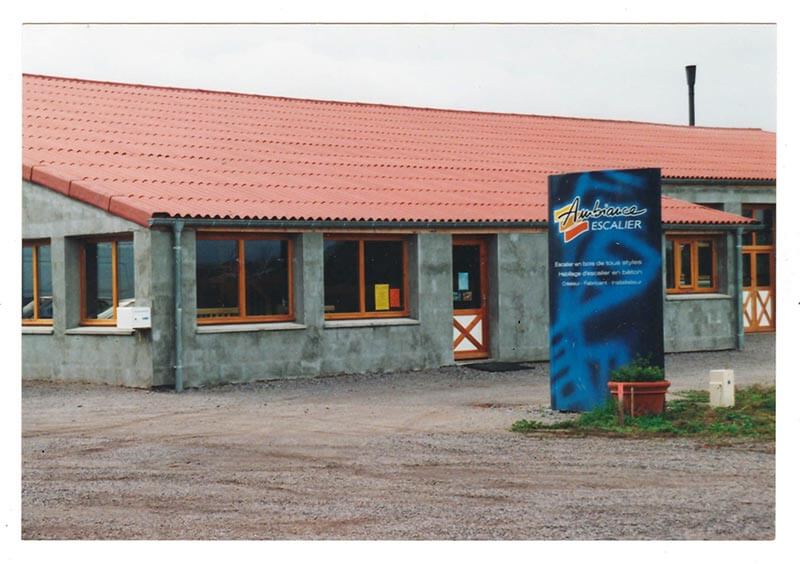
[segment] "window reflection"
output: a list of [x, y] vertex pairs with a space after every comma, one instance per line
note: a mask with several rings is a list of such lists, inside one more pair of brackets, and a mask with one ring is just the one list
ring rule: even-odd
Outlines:
[[85, 248], [85, 279], [86, 283], [85, 300], [85, 315], [87, 319], [108, 319], [113, 318], [113, 306], [112, 253], [113, 242], [99, 242], [97, 243], [86, 243]]
[[246, 310], [247, 316], [262, 315], [284, 315], [289, 313], [289, 289], [288, 242], [284, 240], [246, 240], [244, 244], [245, 248]]
[[324, 246], [324, 281], [325, 313], [331, 313], [360, 312], [359, 283], [359, 260], [358, 241], [326, 240]]
[[34, 252], [33, 247], [22, 247], [22, 319], [33, 319], [35, 314], [34, 301], [35, 300], [34, 289], [33, 256]]
[[199, 239], [196, 246], [197, 317], [216, 317], [239, 316], [238, 293], [238, 245], [236, 240], [211, 240]]
[[290, 240], [286, 238], [267, 238], [206, 235], [198, 238], [196, 248], [197, 317], [208, 322], [243, 322], [253, 319], [269, 321], [271, 316], [282, 316], [285, 321], [292, 313], [290, 275], [291, 249]]

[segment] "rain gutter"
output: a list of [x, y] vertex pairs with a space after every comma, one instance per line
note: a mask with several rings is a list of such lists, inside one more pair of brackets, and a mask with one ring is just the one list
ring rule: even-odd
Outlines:
[[[184, 227], [192, 228], [203, 227], [218, 227], [236, 229], [256, 228], [271, 229], [405, 229], [425, 229], [514, 228], [537, 228], [546, 229], [549, 224], [545, 221], [477, 221], [473, 222], [457, 221], [389, 221], [299, 220], [264, 220], [240, 219], [172, 218], [153, 217], [149, 221], [149, 227], [173, 227], [176, 222], [181, 222]], [[743, 227], [738, 224], [713, 224], [667, 223], [661, 222], [664, 228], [672, 229], [735, 230]], [[757, 224], [748, 224], [746, 228], [755, 230], [762, 228]]]
[[[720, 224], [706, 223], [700, 224], [678, 223], [663, 223], [663, 229], [673, 231], [691, 231], [695, 232], [702, 231], [735, 231], [740, 230], [743, 228], [741, 224]], [[747, 229], [758, 230], [762, 228], [758, 224], [747, 224]]]
[[239, 219], [169, 218], [155, 217], [149, 220], [150, 227], [171, 226], [177, 221], [183, 222], [186, 227], [219, 227], [242, 228], [288, 229], [400, 229], [415, 228], [419, 229], [456, 228], [547, 228], [547, 221], [477, 221], [473, 222], [457, 221], [357, 221], [335, 220], [277, 220]]

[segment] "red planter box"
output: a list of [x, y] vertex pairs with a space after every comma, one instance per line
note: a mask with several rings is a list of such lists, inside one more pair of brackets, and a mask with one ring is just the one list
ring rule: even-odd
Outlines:
[[[612, 381], [608, 383], [608, 387], [613, 397], [619, 401], [618, 394], [619, 385], [623, 386], [623, 404], [625, 413], [634, 415], [632, 416], [663, 414], [665, 407], [665, 396], [671, 382], [664, 380], [663, 381], [643, 382], [616, 382]], [[630, 410], [633, 403], [633, 411]]]

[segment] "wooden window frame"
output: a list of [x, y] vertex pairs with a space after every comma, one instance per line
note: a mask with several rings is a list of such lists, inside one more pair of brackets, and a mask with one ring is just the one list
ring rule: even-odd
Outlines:
[[[284, 234], [249, 232], [201, 231], [196, 234], [196, 240], [235, 240], [237, 244], [238, 308], [240, 315], [236, 316], [202, 317], [195, 316], [198, 325], [217, 325], [251, 323], [291, 322], [296, 319], [294, 309], [294, 245], [293, 236]], [[259, 315], [247, 316], [246, 309], [245, 240], [278, 240], [287, 242], [288, 294], [287, 314], [271, 315]]]
[[[676, 235], [666, 237], [667, 241], [673, 244], [673, 277], [675, 288], [666, 287], [667, 294], [692, 294], [719, 293], [719, 283], [718, 266], [720, 237], [716, 235]], [[698, 243], [710, 242], [712, 253], [712, 286], [708, 288], [698, 286], [699, 275], [698, 250]], [[679, 249], [680, 245], [689, 245], [691, 256], [692, 271], [690, 284], [685, 286], [679, 285], [682, 271]]]
[[[118, 292], [118, 253], [117, 248], [119, 242], [133, 242], [133, 235], [118, 235], [116, 236], [106, 236], [86, 237], [80, 239], [80, 326], [116, 326], [117, 322]], [[112, 317], [109, 319], [92, 319], [87, 317], [86, 288], [86, 245], [93, 243], [112, 243], [112, 311]], [[135, 278], [135, 263], [134, 265], [134, 280]]]
[[[749, 231], [745, 229], [745, 233], [742, 236], [742, 246], [750, 250], [770, 250], [775, 248], [777, 231], [776, 227], [777, 221], [776, 204], [742, 204], [742, 215], [746, 217], [754, 218], [758, 210], [768, 210], [773, 213], [772, 240], [772, 244], [757, 244], [756, 241], [757, 232], [753, 230]], [[752, 215], [745, 215], [747, 211], [752, 212]]]
[[33, 283], [33, 293], [34, 313], [33, 318], [20, 320], [23, 326], [53, 326], [53, 319], [39, 319], [39, 312], [39, 247], [44, 246], [51, 246], [51, 278], [52, 276], [52, 248], [50, 239], [38, 239], [36, 240], [29, 240], [23, 241], [22, 248], [29, 247], [33, 248], [32, 255]]
[[[402, 235], [364, 235], [342, 234], [324, 234], [324, 241], [353, 241], [358, 243], [359, 299], [359, 312], [324, 313], [324, 319], [331, 320], [390, 318], [405, 318], [410, 316], [409, 297], [408, 236]], [[370, 312], [366, 311], [365, 255], [365, 245], [366, 241], [398, 241], [402, 243], [402, 256], [403, 290], [404, 294], [403, 307], [402, 311], [378, 311]], [[324, 305], [324, 274], [323, 276], [323, 307]], [[325, 265], [323, 259], [323, 270]]]

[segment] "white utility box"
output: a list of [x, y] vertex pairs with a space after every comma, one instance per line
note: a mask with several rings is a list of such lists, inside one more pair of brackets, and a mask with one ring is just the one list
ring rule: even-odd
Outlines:
[[117, 313], [117, 327], [121, 329], [140, 329], [151, 328], [151, 307], [118, 307], [116, 311]]
[[709, 382], [710, 406], [715, 407], [733, 407], [735, 404], [735, 388], [734, 371], [730, 369], [712, 370], [709, 373]]

